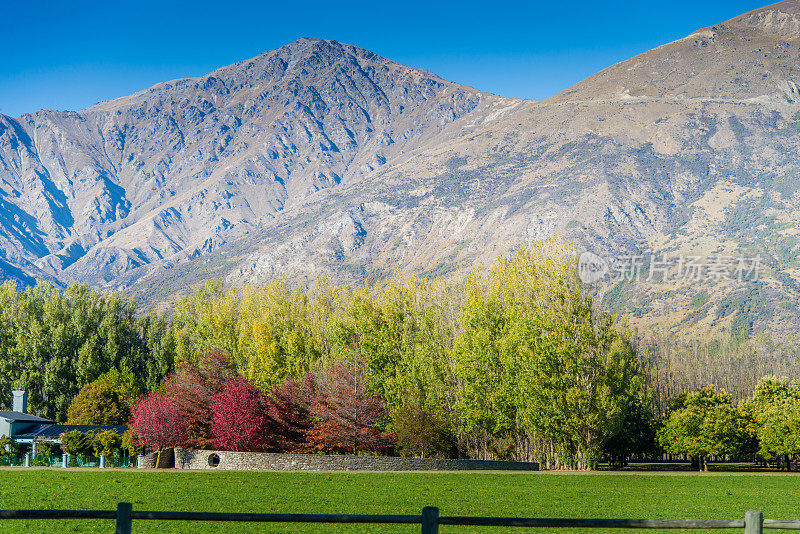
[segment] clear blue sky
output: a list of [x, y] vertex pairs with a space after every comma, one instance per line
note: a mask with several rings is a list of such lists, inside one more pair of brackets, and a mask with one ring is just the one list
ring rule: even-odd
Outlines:
[[400, 62], [430, 70], [447, 79], [501, 95], [543, 99], [605, 67], [656, 46], [763, 5], [755, 1], [715, 0], [656, 2], [573, 1], [569, 2], [440, 1], [368, 2], [215, 1], [198, 0], [191, 3], [146, 0], [114, 2], [8, 0], [0, 5], [0, 112], [13, 116], [42, 109], [81, 109], [100, 101], [128, 94], [158, 82], [181, 77], [202, 75], [218, 67], [279, 47], [300, 37], [319, 37], [353, 43]]

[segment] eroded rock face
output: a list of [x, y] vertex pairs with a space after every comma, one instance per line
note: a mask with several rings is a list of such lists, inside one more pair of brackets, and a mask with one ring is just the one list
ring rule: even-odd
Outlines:
[[150, 302], [164, 300], [207, 277], [222, 277], [229, 283], [260, 282], [284, 275], [293, 283], [308, 284], [320, 275], [353, 282], [405, 270], [430, 275], [462, 274], [504, 252], [556, 233], [601, 255], [681, 256], [759, 255], [765, 262], [760, 281], [747, 284], [709, 279], [645, 283], [607, 279], [597, 290], [613, 310], [628, 313], [637, 324], [725, 330], [743, 328], [789, 331], [800, 326], [794, 301], [800, 294], [800, 268], [795, 264], [800, 228], [800, 36], [796, 30], [800, 3], [794, 0], [756, 10], [619, 63], [542, 102], [506, 99], [450, 83], [432, 74], [398, 64], [351, 45], [308, 38], [196, 79], [176, 80], [75, 113], [43, 112], [14, 119], [0, 116], [0, 259], [0, 272], [87, 281], [106, 288], [123, 289]]
[[252, 59], [223, 68], [201, 78], [173, 81], [75, 113], [44, 111], [14, 119], [0, 115], [0, 202], [4, 207], [0, 224], [0, 256], [15, 264], [32, 263], [56, 279], [107, 283], [140, 267], [215, 251], [220, 244], [245, 234], [273, 218], [275, 214], [317, 192], [351, 182], [391, 161], [396, 154], [416, 148], [423, 135], [435, 135], [441, 128], [498, 98], [444, 81], [431, 73], [406, 67], [354, 46], [316, 39], [304, 39]]

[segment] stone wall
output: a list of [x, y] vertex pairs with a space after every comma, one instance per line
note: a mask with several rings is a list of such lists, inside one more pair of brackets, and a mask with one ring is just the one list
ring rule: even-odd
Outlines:
[[[162, 469], [175, 467], [175, 455], [174, 450], [171, 448], [162, 451], [160, 461], [158, 467]], [[158, 452], [153, 452], [143, 456], [139, 464], [140, 468], [156, 468], [156, 462], [158, 458]]]
[[175, 448], [175, 468], [180, 469], [258, 470], [283, 471], [435, 471], [496, 470], [535, 471], [539, 469], [538, 463], [498, 461], [408, 458], [376, 456], [258, 453], [251, 453], [224, 451], [198, 450]]

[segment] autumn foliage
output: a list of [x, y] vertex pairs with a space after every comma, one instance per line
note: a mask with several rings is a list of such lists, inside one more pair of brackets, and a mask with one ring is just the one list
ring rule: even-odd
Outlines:
[[273, 431], [273, 426], [268, 413], [268, 403], [264, 394], [251, 382], [243, 378], [235, 378], [227, 382], [221, 391], [214, 396], [212, 407], [213, 419], [210, 428], [210, 433], [214, 446], [221, 449], [235, 451], [262, 451], [268, 449]]
[[394, 436], [381, 428], [387, 418], [383, 401], [365, 391], [363, 371], [360, 366], [335, 365], [317, 377], [309, 373], [302, 379], [288, 378], [276, 386], [266, 395], [251, 381], [236, 374], [232, 363], [220, 352], [212, 351], [197, 365], [189, 365], [167, 379], [163, 393], [154, 392], [141, 399], [134, 407], [131, 428], [148, 447], [160, 450], [166, 447], [181, 446], [246, 451], [354, 453], [367, 451], [388, 452], [393, 448]]
[[308, 373], [302, 381], [291, 377], [273, 388], [268, 399], [268, 411], [269, 417], [272, 422], [273, 433], [271, 439], [272, 450], [291, 452], [307, 452], [309, 448], [308, 441], [308, 434], [313, 424], [310, 407], [317, 393], [317, 386], [315, 378]]
[[229, 357], [220, 351], [213, 350], [206, 353], [198, 364], [187, 364], [183, 369], [167, 378], [165, 385], [165, 393], [174, 403], [187, 428], [188, 436], [185, 445], [192, 447], [203, 448], [213, 445], [210, 436], [210, 428], [213, 417], [213, 404], [215, 396], [222, 391], [228, 381], [238, 376], [235, 365]]
[[355, 453], [366, 451], [387, 451], [392, 448], [393, 436], [380, 428], [380, 424], [385, 420], [386, 415], [383, 402], [380, 398], [368, 395], [365, 391], [363, 374], [357, 366], [346, 366], [342, 364], [337, 364], [321, 378], [310, 406], [310, 413], [314, 422], [307, 434], [310, 448], [317, 451], [326, 452]]
[[179, 411], [174, 399], [163, 393], [154, 391], [139, 400], [134, 407], [129, 427], [138, 437], [139, 441], [150, 448], [158, 451], [170, 447], [185, 445], [189, 436], [188, 428], [184, 419]]

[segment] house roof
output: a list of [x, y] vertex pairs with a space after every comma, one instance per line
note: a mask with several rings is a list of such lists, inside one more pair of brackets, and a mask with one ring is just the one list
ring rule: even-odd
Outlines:
[[30, 414], [22, 412], [8, 411], [4, 411], [0, 410], [0, 417], [8, 420], [12, 422], [35, 422], [52, 423], [52, 421], [48, 419], [40, 417]]
[[112, 430], [122, 435], [129, 427], [122, 425], [70, 425], [48, 424], [39, 424], [32, 427], [29, 427], [11, 436], [15, 439], [27, 439], [58, 440], [61, 434], [75, 430], [91, 434], [98, 434], [105, 431]]

